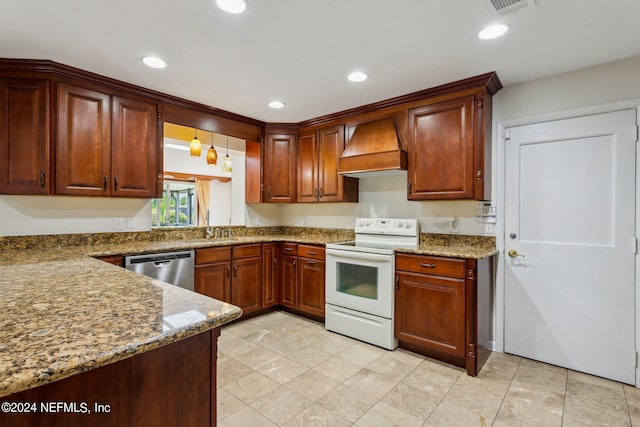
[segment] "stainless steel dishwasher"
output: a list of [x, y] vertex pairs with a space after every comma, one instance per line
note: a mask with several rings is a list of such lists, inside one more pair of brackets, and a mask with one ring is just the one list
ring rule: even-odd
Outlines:
[[194, 250], [186, 251], [138, 255], [125, 257], [125, 268], [133, 271], [189, 290], [194, 291]]

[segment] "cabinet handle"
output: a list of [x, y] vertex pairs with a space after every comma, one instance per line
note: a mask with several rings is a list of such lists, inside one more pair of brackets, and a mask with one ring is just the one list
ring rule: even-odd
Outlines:
[[317, 261], [313, 260], [308, 260], [308, 264], [313, 265], [317, 264]]
[[412, 192], [412, 186], [410, 182], [408, 184], [408, 194], [410, 195]]
[[399, 291], [399, 276], [396, 276], [395, 283], [395, 290], [398, 291]]
[[269, 201], [271, 198], [271, 188], [269, 188], [267, 193], [268, 193], [267, 197]]
[[315, 251], [307, 251], [307, 254], [311, 255], [315, 255], [318, 253]]
[[118, 191], [119, 184], [118, 183], [118, 178], [116, 175], [114, 178], [114, 187], [115, 191]]
[[39, 179], [39, 184], [41, 188], [45, 188], [45, 178], [46, 174], [44, 170], [40, 172]]
[[108, 185], [108, 176], [105, 175], [104, 177], [103, 184], [103, 190], [106, 191], [107, 191]]
[[234, 264], [234, 277], [237, 277], [238, 268], [236, 264]]
[[285, 247], [284, 250], [287, 251], [293, 251], [293, 248], [289, 247]]
[[231, 268], [230, 263], [227, 268], [227, 277], [230, 278], [231, 276], [231, 272], [230, 274]]
[[293, 266], [294, 271], [297, 267], [297, 260], [294, 260], [292, 266], [293, 264]]
[[436, 266], [435, 264], [421, 263], [420, 264], [421, 267], [430, 268], [435, 268]]
[[319, 190], [319, 195], [320, 199], [322, 196], [323, 190], [321, 187]]
[[314, 187], [314, 193], [313, 191], [314, 198], [317, 198], [318, 196], [317, 188], [316, 190]]
[[277, 269], [277, 260], [275, 256], [273, 259], [273, 263], [274, 269]]

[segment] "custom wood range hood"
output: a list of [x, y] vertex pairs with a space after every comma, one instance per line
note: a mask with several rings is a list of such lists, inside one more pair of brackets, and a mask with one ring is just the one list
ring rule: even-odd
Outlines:
[[343, 175], [356, 177], [371, 176], [395, 173], [399, 171], [407, 170], [407, 152], [402, 148], [395, 122], [393, 118], [386, 118], [369, 122], [358, 124], [342, 155], [338, 160], [338, 173]]

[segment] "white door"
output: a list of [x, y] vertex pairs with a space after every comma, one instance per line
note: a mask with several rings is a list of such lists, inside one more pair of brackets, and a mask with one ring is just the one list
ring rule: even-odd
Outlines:
[[506, 352], [635, 385], [634, 272], [635, 242], [635, 164], [636, 110], [616, 112], [508, 128], [505, 153], [505, 348]]

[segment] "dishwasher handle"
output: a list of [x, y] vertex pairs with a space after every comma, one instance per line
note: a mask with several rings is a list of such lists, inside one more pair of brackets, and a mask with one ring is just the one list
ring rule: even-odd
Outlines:
[[164, 260], [162, 261], [157, 261], [153, 262], [154, 267], [156, 268], [160, 268], [169, 267], [173, 264], [173, 260]]

